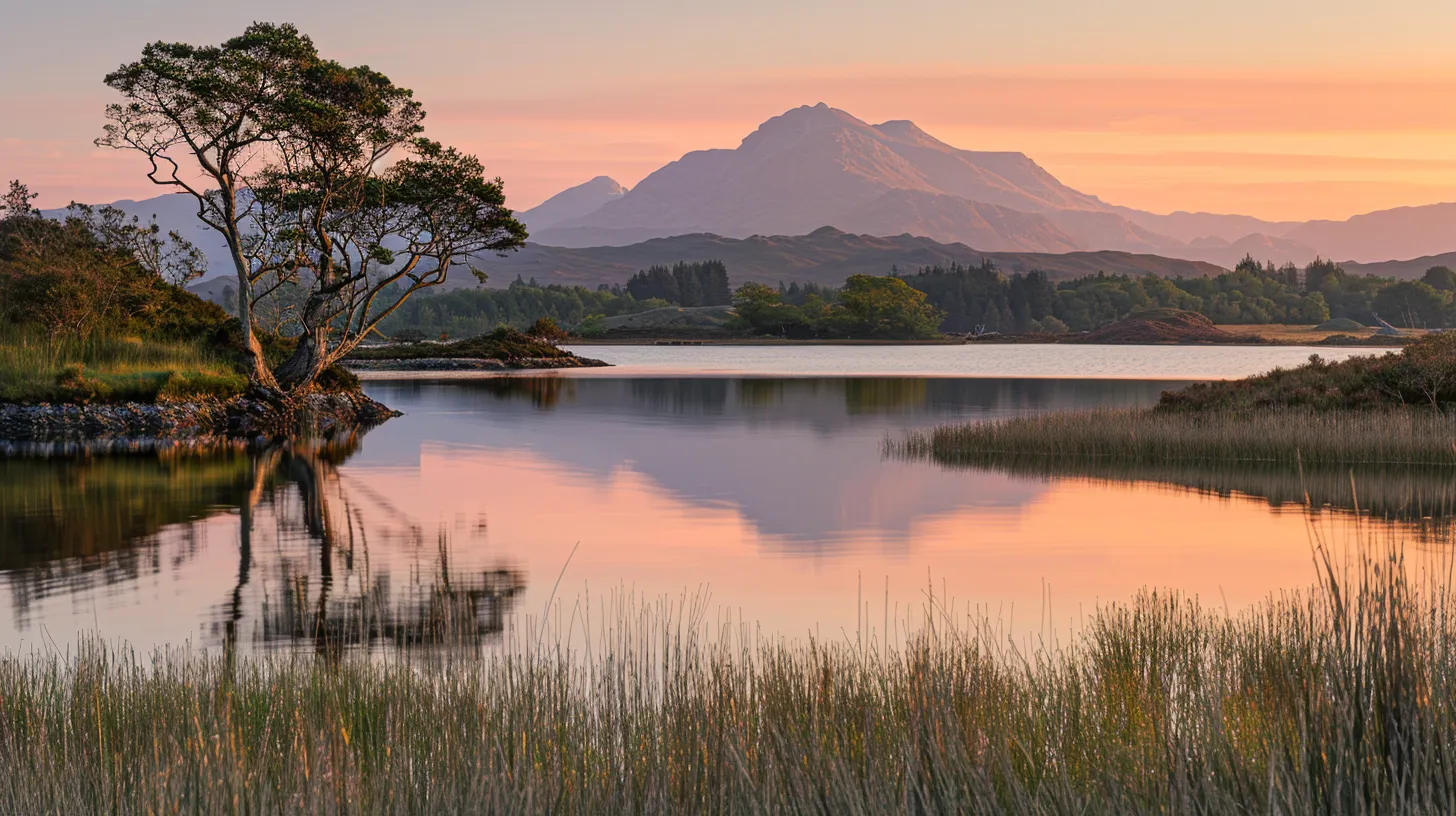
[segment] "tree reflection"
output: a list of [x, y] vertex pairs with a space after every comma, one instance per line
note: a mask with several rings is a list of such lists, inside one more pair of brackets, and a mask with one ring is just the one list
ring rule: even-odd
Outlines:
[[[431, 536], [387, 499], [340, 475], [340, 466], [360, 448], [361, 430], [320, 438], [301, 438], [259, 449], [62, 460], [0, 460], [0, 568], [11, 591], [18, 625], [26, 627], [38, 600], [54, 595], [81, 596], [98, 593], [140, 592], [141, 578], [170, 570], [178, 581], [219, 529], [232, 529], [223, 517], [236, 513], [237, 568], [231, 589], [202, 623], [206, 640], [222, 645], [230, 657], [240, 650], [301, 648], [329, 655], [380, 648], [445, 652], [477, 649], [503, 630], [506, 616], [524, 584], [519, 572], [501, 564], [480, 564], [479, 547], [455, 551], [456, 531], [443, 527]], [[137, 595], [137, 602], [159, 619], [176, 614], [163, 598]], [[482, 519], [466, 532], [466, 539], [479, 539], [488, 531]]]

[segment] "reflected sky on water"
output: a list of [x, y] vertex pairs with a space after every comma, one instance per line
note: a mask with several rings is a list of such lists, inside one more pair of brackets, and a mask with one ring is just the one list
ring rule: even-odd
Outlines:
[[[495, 642], [510, 616], [539, 616], [553, 593], [567, 600], [616, 592], [651, 598], [710, 593], [712, 605], [780, 634], [835, 633], [922, 603], [928, 582], [958, 602], [1022, 624], [1066, 626], [1100, 602], [1125, 600], [1144, 586], [1174, 587], [1220, 604], [1242, 605], [1312, 580], [1309, 513], [1296, 503], [1286, 474], [952, 469], [885, 456], [884, 443], [909, 429], [1034, 411], [1150, 404], [1177, 381], [911, 378], [517, 377], [439, 382], [371, 382], [368, 392], [406, 415], [356, 437], [253, 454], [0, 461], [0, 645], [9, 648], [64, 646], [89, 630], [145, 648], [169, 644], [248, 650], [479, 650]], [[1407, 493], [1444, 506], [1446, 474], [1378, 475], [1394, 514]], [[1344, 535], [1339, 513], [1316, 522], [1331, 535]]]

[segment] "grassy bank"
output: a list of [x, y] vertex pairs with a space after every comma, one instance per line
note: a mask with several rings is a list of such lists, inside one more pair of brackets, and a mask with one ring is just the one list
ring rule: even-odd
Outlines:
[[232, 363], [200, 344], [178, 341], [162, 341], [134, 338], [96, 337], [84, 340], [47, 338], [20, 332], [10, 332], [0, 337], [0, 402], [152, 402], [206, 396], [230, 396], [243, 392], [248, 382]]
[[1000, 420], [947, 426], [911, 433], [887, 444], [891, 453], [926, 458], [947, 465], [995, 465], [1013, 458], [1071, 461], [1086, 459], [1142, 463], [1277, 463], [1289, 466], [1359, 464], [1456, 466], [1456, 418], [1416, 409], [1360, 410], [1266, 409], [1250, 411], [1183, 412], [1140, 409], [1101, 409], [1027, 415]]
[[1164, 392], [1155, 408], [1057, 412], [935, 428], [886, 443], [889, 453], [930, 459], [949, 465], [996, 465], [1017, 458], [1071, 462], [1102, 459], [1138, 464], [1181, 463], [1274, 463], [1284, 465], [1456, 465], [1456, 331], [1425, 336], [1395, 353], [1355, 357], [1333, 364], [1313, 355], [1307, 364], [1243, 379], [1196, 384], [1180, 390]]
[[897, 647], [856, 635], [803, 645], [758, 640], [744, 627], [713, 627], [696, 608], [626, 608], [588, 625], [590, 650], [541, 645], [532, 631], [500, 653], [432, 669], [401, 660], [317, 660], [301, 657], [235, 662], [183, 653], [144, 658], [91, 643], [65, 657], [5, 657], [0, 669], [0, 812], [219, 813], [967, 813], [1437, 813], [1456, 808], [1456, 631], [1445, 586], [1416, 579], [1394, 552], [1346, 566], [1320, 559], [1324, 585], [1307, 594], [1284, 595], [1232, 617], [1173, 594], [1153, 593], [1100, 611], [1071, 643], [1016, 650], [995, 626], [953, 617], [940, 605]]

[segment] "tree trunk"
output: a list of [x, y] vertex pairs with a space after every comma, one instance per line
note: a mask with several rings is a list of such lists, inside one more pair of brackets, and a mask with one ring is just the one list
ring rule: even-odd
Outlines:
[[287, 392], [296, 392], [305, 390], [314, 383], [325, 368], [325, 361], [323, 347], [315, 333], [307, 332], [298, 337], [298, 343], [292, 355], [273, 372], [278, 387]]
[[277, 387], [277, 382], [273, 374], [269, 369], [261, 344], [252, 328], [250, 293], [245, 290], [240, 290], [239, 316], [242, 327], [243, 352], [248, 356], [249, 376], [251, 384], [269, 387]]

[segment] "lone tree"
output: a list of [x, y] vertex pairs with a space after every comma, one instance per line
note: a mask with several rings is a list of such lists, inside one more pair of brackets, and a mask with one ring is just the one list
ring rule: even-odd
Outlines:
[[[258, 23], [218, 47], [157, 42], [145, 46], [140, 60], [123, 66], [104, 79], [124, 100], [107, 108], [108, 123], [98, 145], [141, 152], [150, 163], [149, 179], [195, 198], [198, 218], [225, 239], [237, 278], [237, 307], [253, 383], [293, 391], [309, 388], [323, 370], [357, 346], [383, 319], [416, 291], [443, 283], [454, 266], [468, 266], [471, 254], [513, 250], [525, 243], [526, 231], [506, 207], [501, 180], [486, 177], [478, 159], [421, 137], [424, 110], [408, 91], [367, 67], [347, 67], [319, 56], [313, 42], [290, 25]], [[267, 366], [252, 312], [258, 300], [285, 289], [297, 290], [299, 336], [293, 354], [274, 370]], [[390, 163], [397, 150], [408, 155]]]

